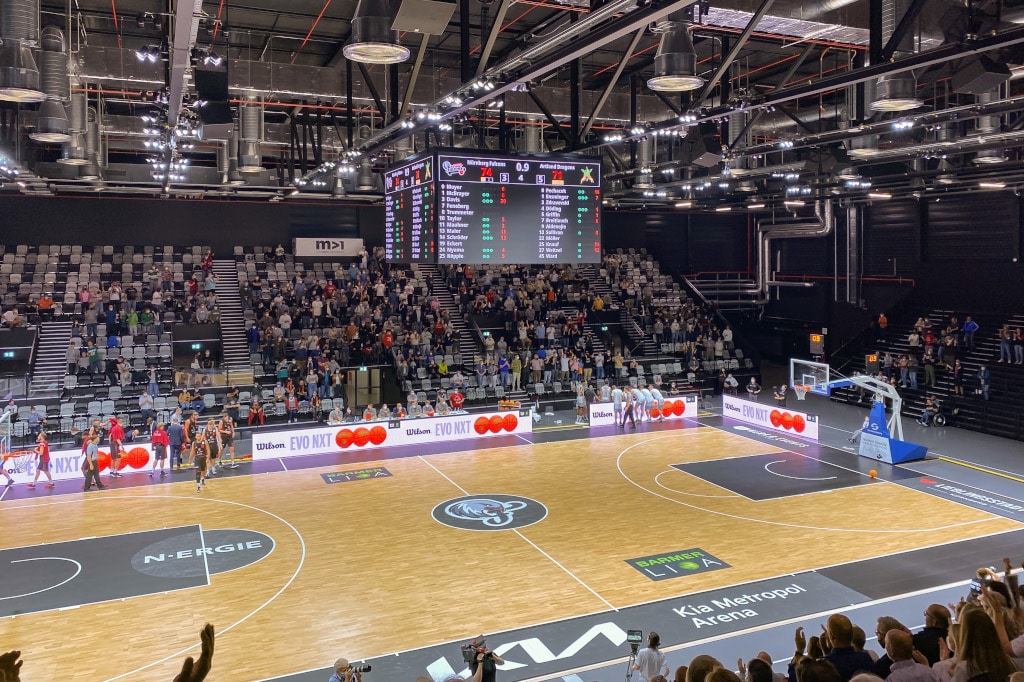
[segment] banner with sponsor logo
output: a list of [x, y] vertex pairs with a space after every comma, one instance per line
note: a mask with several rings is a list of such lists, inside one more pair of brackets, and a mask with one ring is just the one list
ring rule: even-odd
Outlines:
[[374, 422], [364, 422], [327, 427], [266, 433], [257, 431], [253, 433], [253, 460], [260, 460], [339, 451], [362, 450], [383, 447], [463, 440], [533, 432], [529, 410], [514, 412], [491, 412], [453, 415], [445, 417], [423, 418]]
[[362, 238], [297, 237], [293, 239], [293, 252], [296, 257], [353, 257], [358, 256], [364, 245]]
[[795, 411], [780, 407], [776, 407], [742, 399], [734, 396], [723, 395], [723, 416], [748, 423], [755, 424], [769, 430], [818, 441], [819, 434], [817, 416]]
[[[50, 472], [54, 480], [65, 480], [83, 477], [81, 466], [84, 456], [80, 448], [61, 450], [50, 450]], [[36, 455], [32, 449], [23, 449], [13, 451], [4, 456], [4, 467], [10, 472], [16, 483], [29, 483], [34, 479], [37, 463]], [[152, 466], [152, 452], [149, 444], [129, 444], [124, 445], [119, 465], [119, 472], [148, 471]], [[101, 448], [99, 454], [100, 472], [104, 473], [109, 469], [111, 462], [109, 450]], [[45, 481], [45, 474], [40, 474], [40, 482]]]
[[[664, 418], [664, 420], [696, 417], [698, 410], [698, 400], [696, 395], [688, 395], [680, 397], [664, 398], [662, 407], [658, 408], [657, 414], [651, 413], [652, 418]], [[589, 410], [590, 426], [598, 426], [613, 425], [615, 422], [612, 402], [602, 403], [592, 403]]]

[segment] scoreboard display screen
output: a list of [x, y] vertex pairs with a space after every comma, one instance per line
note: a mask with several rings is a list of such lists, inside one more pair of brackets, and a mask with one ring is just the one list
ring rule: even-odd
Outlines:
[[600, 215], [601, 193], [600, 161], [574, 158], [480, 156], [442, 152], [436, 157], [435, 176], [438, 197], [437, 218], [437, 262], [445, 264], [502, 262], [531, 264], [544, 263], [599, 263], [601, 258], [601, 232]]
[[436, 216], [434, 172], [434, 157], [428, 156], [423, 158], [393, 167], [384, 174], [385, 190], [385, 255], [387, 260], [400, 263], [437, 263], [436, 240]]

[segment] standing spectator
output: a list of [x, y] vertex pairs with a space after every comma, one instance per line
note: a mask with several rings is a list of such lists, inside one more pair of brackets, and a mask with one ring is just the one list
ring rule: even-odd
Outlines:
[[888, 320], [884, 312], [879, 314], [877, 321], [878, 337], [878, 341], [882, 342], [886, 341], [888, 324]]
[[779, 407], [786, 408], [786, 396], [787, 388], [784, 384], [777, 387], [774, 392], [773, 397]]
[[170, 451], [170, 465], [172, 470], [180, 470], [182, 463], [182, 450], [185, 443], [185, 434], [178, 415], [174, 415], [171, 419], [171, 423], [167, 426], [166, 430], [168, 441], [168, 448]]
[[926, 350], [922, 360], [922, 363], [924, 367], [924, 374], [925, 384], [930, 387], [934, 388], [936, 384], [935, 367], [936, 361], [934, 356], [930, 350]]
[[146, 392], [140, 394], [138, 401], [138, 404], [143, 422], [153, 417], [154, 415], [154, 406], [155, 404], [153, 396]]
[[666, 663], [665, 658], [659, 649], [660, 643], [660, 635], [652, 630], [648, 635], [648, 645], [637, 654], [632, 670], [640, 672], [640, 682], [649, 682], [659, 675], [668, 675], [670, 668]]
[[66, 360], [68, 367], [68, 375], [77, 375], [79, 365], [80, 351], [75, 342], [71, 342], [67, 351], [66, 352]]
[[298, 399], [293, 391], [288, 391], [284, 401], [288, 423], [293, 423], [297, 421], [297, 418], [299, 403]]
[[981, 395], [983, 400], [988, 401], [989, 399], [990, 384], [991, 380], [991, 373], [987, 365], [983, 364], [978, 368], [977, 377], [979, 383], [979, 387], [978, 391]]
[[964, 391], [963, 383], [964, 381], [964, 368], [959, 358], [957, 358], [953, 365], [952, 370], [954, 385], [954, 391], [955, 395], [964, 396]]
[[725, 376], [723, 383], [723, 393], [727, 393], [731, 395], [736, 395], [738, 387], [738, 380], [730, 373]]
[[999, 363], [1007, 362], [1008, 363], [1012, 361], [1012, 338], [1008, 326], [1004, 325], [998, 334], [1000, 344], [999, 353]]
[[886, 682], [938, 682], [938, 674], [928, 666], [914, 661], [914, 647], [912, 637], [909, 633], [899, 630], [892, 630], [887, 633], [885, 640], [885, 649], [892, 662]]
[[963, 327], [963, 335], [964, 345], [968, 351], [974, 351], [974, 338], [976, 333], [979, 329], [977, 322], [973, 320], [972, 316], [967, 315]]
[[97, 432], [90, 435], [86, 449], [85, 461], [83, 463], [83, 472], [85, 475], [85, 481], [82, 490], [89, 491], [94, 483], [100, 491], [106, 487], [100, 482], [99, 475], [99, 464], [98, 457], [100, 436]]

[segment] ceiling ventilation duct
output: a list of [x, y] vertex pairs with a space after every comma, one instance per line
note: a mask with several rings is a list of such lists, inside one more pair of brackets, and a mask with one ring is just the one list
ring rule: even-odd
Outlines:
[[[870, 104], [870, 110], [877, 112], [908, 111], [923, 106], [923, 101], [917, 97], [917, 81], [912, 71], [881, 76], [876, 83], [875, 99]], [[888, 43], [901, 20], [905, 15], [911, 0], [882, 0], [882, 42]], [[897, 47], [893, 55], [895, 57], [913, 52], [914, 47], [915, 31], [909, 31]]]
[[633, 185], [635, 189], [649, 189], [654, 186], [650, 170], [653, 158], [653, 138], [645, 137], [638, 142], [637, 147], [637, 170], [640, 172], [635, 176], [635, 180]]
[[0, 100], [19, 102], [39, 102], [45, 100], [45, 95], [40, 89], [40, 75], [32, 49], [38, 40], [39, 24], [39, 0], [0, 0]]
[[100, 125], [98, 113], [95, 108], [89, 107], [88, 112], [88, 117], [85, 136], [86, 144], [86, 162], [80, 171], [79, 178], [86, 180], [101, 180], [100, 161], [101, 146], [100, 141]]
[[216, 146], [216, 168], [220, 184], [228, 184], [229, 180], [230, 163], [229, 156], [228, 141], [225, 140]]
[[686, 13], [677, 13], [669, 16], [668, 21], [660, 25], [664, 30], [660, 40], [658, 51], [654, 59], [654, 76], [647, 81], [647, 85], [651, 90], [677, 92], [694, 90], [703, 86], [706, 81], [696, 74], [696, 55], [690, 32], [691, 21]]
[[[982, 116], [977, 119], [976, 127], [972, 134], [979, 142], [983, 142], [985, 137], [1000, 133], [1001, 123], [998, 116]], [[973, 160], [973, 164], [988, 165], [1002, 163], [1007, 160], [1004, 148], [1000, 148], [978, 150]], [[999, 88], [979, 95], [977, 100], [979, 105], [985, 105], [997, 100], [999, 96]]]
[[526, 153], [539, 153], [541, 150], [542, 125], [537, 120], [531, 117], [527, 119], [527, 123], [524, 127], [524, 147]]
[[388, 0], [359, 0], [351, 24], [351, 35], [348, 43], [343, 49], [344, 56], [353, 61], [374, 64], [388, 64], [404, 62], [410, 57], [410, 50], [399, 44], [398, 33], [391, 28], [392, 19]]
[[71, 97], [70, 115], [68, 131], [70, 139], [63, 146], [62, 158], [58, 159], [58, 163], [68, 165], [83, 165], [87, 163], [86, 137], [87, 123], [87, 93], [74, 93]]
[[372, 163], [369, 158], [364, 157], [361, 161], [356, 181], [356, 189], [362, 191], [371, 191], [377, 188], [376, 177], [373, 171]]
[[39, 55], [40, 77], [41, 90], [45, 93], [47, 99], [42, 102], [38, 111], [35, 131], [29, 135], [34, 140], [44, 142], [65, 142], [70, 139], [69, 128], [70, 124], [65, 107], [69, 94], [68, 64], [63, 31], [57, 27], [52, 25], [44, 28], [41, 33], [41, 51]]
[[228, 167], [227, 184], [236, 186], [246, 184], [240, 173], [238, 157], [239, 151], [239, 143], [238, 134], [237, 130], [231, 134], [226, 143], [227, 148], [226, 152], [228, 157]]
[[257, 173], [263, 170], [260, 144], [263, 139], [263, 111], [262, 106], [255, 104], [242, 104], [239, 108], [240, 132], [240, 145], [238, 159], [238, 170], [242, 173]]
[[938, 165], [935, 180], [936, 184], [946, 185], [953, 184], [957, 181], [956, 170], [955, 166], [949, 161], [946, 159], [941, 159]]

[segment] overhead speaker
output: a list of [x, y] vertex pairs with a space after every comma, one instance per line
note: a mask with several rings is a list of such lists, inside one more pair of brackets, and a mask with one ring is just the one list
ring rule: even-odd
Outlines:
[[231, 109], [227, 102], [208, 102], [200, 111], [199, 138], [203, 140], [228, 140], [234, 131], [234, 121]]
[[951, 84], [955, 92], [980, 95], [991, 91], [1011, 78], [1011, 70], [1004, 64], [996, 62], [984, 55], [967, 58], [952, 76]]
[[200, 99], [212, 102], [226, 102], [228, 98], [228, 74], [226, 68], [207, 68], [195, 67], [194, 72], [195, 88]]

